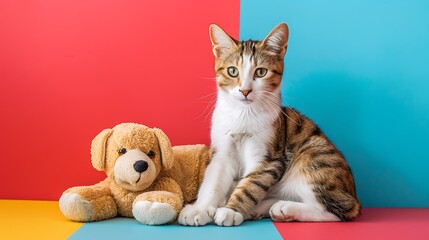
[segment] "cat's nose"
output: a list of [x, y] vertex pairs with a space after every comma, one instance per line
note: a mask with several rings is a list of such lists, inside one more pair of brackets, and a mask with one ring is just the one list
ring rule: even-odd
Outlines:
[[249, 93], [253, 91], [251, 89], [249, 90], [240, 90], [242, 89], [238, 90], [246, 97], [249, 95], [247, 94], [251, 94]]

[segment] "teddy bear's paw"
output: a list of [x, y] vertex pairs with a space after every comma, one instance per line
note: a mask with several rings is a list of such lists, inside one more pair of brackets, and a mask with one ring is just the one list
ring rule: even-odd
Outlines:
[[233, 210], [229, 208], [224, 207], [222, 208], [218, 208], [216, 211], [214, 218], [215, 223], [219, 226], [236, 226], [240, 225], [243, 221], [244, 219], [242, 214]]
[[212, 219], [211, 215], [214, 215], [214, 209], [212, 214], [210, 214], [210, 208], [206, 211], [199, 208], [194, 205], [187, 205], [181, 212], [178, 219], [179, 224], [183, 225], [196, 226], [202, 226], [207, 224], [211, 222], [213, 220]]
[[146, 201], [137, 201], [133, 206], [132, 211], [135, 219], [144, 224], [151, 225], [159, 225], [166, 224], [173, 221], [177, 215], [176, 211], [171, 205], [167, 203], [163, 203]]
[[69, 219], [73, 221], [82, 222], [86, 222], [91, 220], [94, 214], [94, 212], [92, 206], [90, 202], [82, 198], [79, 194], [75, 193], [64, 193], [61, 197], [59, 201], [59, 207], [62, 213]]

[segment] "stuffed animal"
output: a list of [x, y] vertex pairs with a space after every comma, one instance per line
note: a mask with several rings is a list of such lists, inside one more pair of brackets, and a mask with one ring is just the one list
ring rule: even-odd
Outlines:
[[192, 145], [171, 147], [168, 137], [159, 129], [147, 127], [143, 125], [132, 123], [122, 123], [111, 129], [105, 129], [94, 138], [91, 145], [91, 160], [94, 168], [107, 174], [107, 178], [96, 185], [73, 187], [64, 192], [59, 201], [60, 210], [69, 220], [81, 222], [97, 221], [112, 218], [116, 216], [134, 217], [143, 224], [154, 225], [166, 224], [175, 220], [184, 205], [196, 199], [199, 186], [202, 181], [205, 169], [210, 160], [211, 149], [204, 145]]

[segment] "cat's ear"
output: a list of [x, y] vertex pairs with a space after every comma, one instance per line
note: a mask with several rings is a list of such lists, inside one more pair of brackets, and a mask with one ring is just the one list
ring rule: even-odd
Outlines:
[[209, 28], [209, 33], [212, 44], [213, 50], [215, 57], [220, 57], [221, 55], [231, 51], [237, 48], [237, 40], [231, 37], [222, 29], [217, 25], [215, 24], [211, 24]]
[[264, 49], [274, 54], [279, 55], [282, 57], [285, 55], [287, 48], [289, 33], [288, 25], [285, 23], [280, 23], [272, 30], [262, 42], [262, 47], [263, 45]]

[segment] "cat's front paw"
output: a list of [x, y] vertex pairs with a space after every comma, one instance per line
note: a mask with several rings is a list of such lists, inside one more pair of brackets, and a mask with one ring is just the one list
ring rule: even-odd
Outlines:
[[214, 214], [215, 209], [210, 208], [206, 210], [200, 208], [194, 205], [190, 204], [190, 205], [185, 206], [181, 212], [178, 219], [179, 224], [183, 225], [194, 226], [201, 226], [205, 225], [209, 223], [213, 220], [211, 216]]
[[91, 221], [94, 215], [94, 211], [91, 203], [83, 198], [82, 196], [76, 193], [64, 193], [61, 197], [59, 201], [59, 207], [62, 213], [69, 219], [73, 221], [80, 222], [86, 222]]
[[222, 208], [218, 208], [216, 211], [214, 218], [215, 223], [219, 226], [236, 226], [240, 225], [243, 221], [244, 219], [242, 214], [233, 210], [229, 208], [224, 207]]
[[146, 201], [138, 201], [133, 204], [132, 212], [135, 219], [144, 224], [151, 225], [159, 225], [166, 224], [173, 221], [177, 215], [176, 211], [171, 205], [167, 203], [163, 203]]

